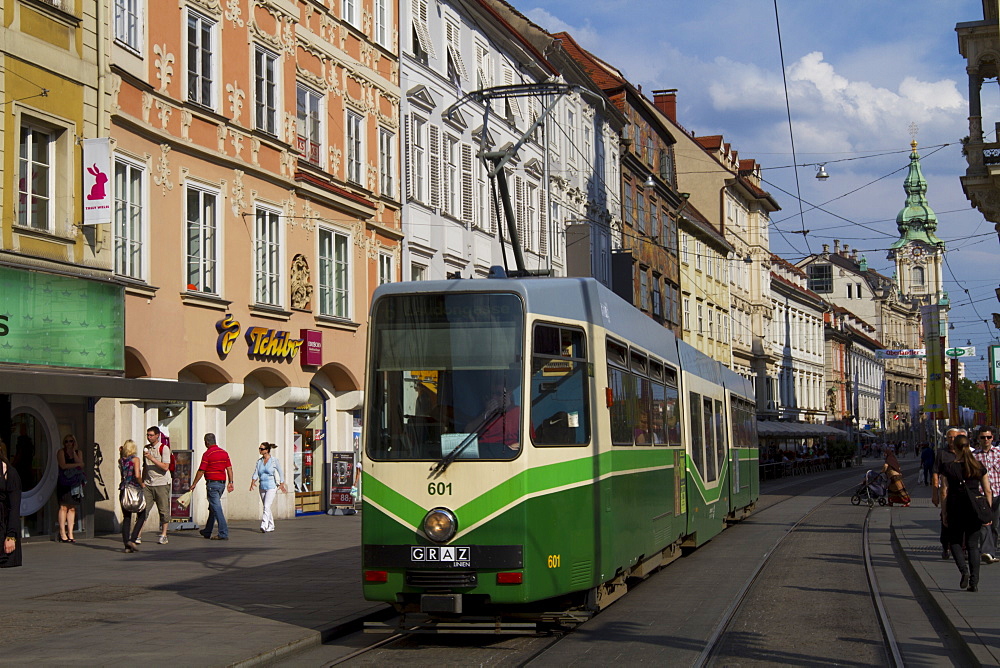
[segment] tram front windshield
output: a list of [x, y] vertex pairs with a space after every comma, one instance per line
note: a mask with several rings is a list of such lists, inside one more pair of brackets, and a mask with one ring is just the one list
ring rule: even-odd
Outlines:
[[448, 294], [390, 295], [379, 300], [372, 318], [372, 346], [367, 455], [376, 460], [442, 460], [501, 460], [516, 458], [523, 444], [520, 433], [523, 323], [523, 306], [518, 296], [510, 294]]

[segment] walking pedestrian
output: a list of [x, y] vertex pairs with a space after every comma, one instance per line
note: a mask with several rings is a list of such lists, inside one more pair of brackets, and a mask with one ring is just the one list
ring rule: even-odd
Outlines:
[[5, 442], [0, 437], [0, 536], [4, 540], [0, 549], [0, 568], [18, 567], [22, 565], [20, 508], [21, 504], [21, 485], [20, 476], [9, 460]]
[[143, 450], [143, 479], [145, 491], [147, 516], [151, 514], [155, 502], [160, 519], [158, 544], [168, 544], [167, 532], [170, 516], [170, 500], [172, 484], [172, 476], [168, 466], [171, 460], [171, 451], [169, 447], [161, 442], [161, 430], [156, 426], [151, 426], [146, 432], [147, 444]]
[[900, 504], [908, 508], [911, 500], [905, 488], [903, 481], [903, 477], [900, 471], [900, 465], [896, 456], [891, 448], [886, 450], [885, 461], [882, 471], [885, 475], [887, 480], [888, 501], [890, 505]]
[[63, 439], [63, 446], [57, 453], [57, 462], [59, 470], [57, 478], [56, 493], [59, 505], [58, 514], [58, 522], [59, 542], [66, 543], [75, 543], [74, 532], [76, 520], [76, 513], [82, 499], [82, 491], [85, 480], [83, 456], [78, 448], [75, 436], [68, 434]]
[[985, 468], [973, 455], [968, 437], [960, 434], [953, 441], [954, 460], [941, 466], [941, 474], [947, 482], [944, 491], [944, 510], [943, 521], [952, 556], [961, 573], [960, 587], [974, 593], [978, 590], [980, 567], [980, 537], [983, 526], [973, 506], [967, 489], [977, 493], [981, 485], [988, 504], [993, 502], [989, 479]]
[[284, 477], [277, 459], [270, 453], [278, 446], [263, 441], [259, 447], [260, 457], [257, 461], [250, 485], [250, 491], [253, 491], [255, 484], [259, 483], [259, 491], [263, 506], [263, 510], [260, 529], [261, 534], [274, 531], [275, 527], [271, 508], [277, 492], [280, 488], [282, 494], [286, 492]]
[[[215, 433], [205, 433], [204, 438], [204, 443], [207, 449], [203, 455], [196, 476], [188, 490], [193, 491], [200, 480], [204, 476], [206, 480], [206, 489], [209, 508], [209, 514], [205, 529], [199, 532], [204, 538], [215, 540], [228, 540], [228, 528], [221, 501], [223, 492], [227, 490], [232, 493], [234, 489], [232, 465], [228, 453], [217, 444]], [[218, 525], [218, 535], [212, 535], [216, 521]]]
[[955, 461], [955, 457], [953, 449], [953, 441], [959, 435], [966, 435], [966, 430], [958, 427], [951, 427], [945, 433], [945, 444], [937, 450], [932, 471], [932, 502], [936, 507], [940, 505], [942, 509], [941, 520], [940, 541], [942, 545], [942, 559], [950, 558], [950, 547], [945, 533], [944, 514], [944, 508], [941, 502], [941, 489], [943, 485], [942, 467]]
[[[125, 441], [120, 450], [119, 468], [121, 473], [120, 494], [120, 504], [126, 485], [132, 485], [144, 487], [139, 459], [136, 455], [137, 449], [135, 442], [130, 439]], [[147, 505], [140, 511], [135, 513], [122, 509], [123, 517], [121, 525], [122, 538], [126, 553], [132, 553], [139, 550], [137, 540], [147, 516], [149, 506]]]
[[922, 448], [920, 453], [922, 482], [925, 486], [930, 484], [931, 474], [935, 457], [934, 452], [929, 443], [922, 443]]
[[[1000, 448], [994, 447], [996, 430], [991, 425], [980, 429], [978, 436], [979, 446], [973, 453], [975, 457], [985, 467], [992, 491], [1000, 490]], [[991, 508], [993, 518], [991, 523], [983, 526], [981, 540], [982, 562], [989, 564], [1000, 561], [996, 556], [998, 545], [997, 541], [1000, 524], [1000, 500], [994, 496]]]

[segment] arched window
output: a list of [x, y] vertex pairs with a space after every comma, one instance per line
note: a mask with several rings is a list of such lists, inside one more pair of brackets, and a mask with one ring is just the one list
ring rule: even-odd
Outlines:
[[923, 266], [914, 266], [911, 273], [912, 284], [915, 289], [922, 289], [925, 285], [925, 272]]

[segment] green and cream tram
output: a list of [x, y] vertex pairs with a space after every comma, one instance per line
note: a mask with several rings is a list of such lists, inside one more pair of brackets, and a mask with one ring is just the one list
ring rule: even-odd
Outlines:
[[394, 604], [400, 611], [425, 613], [435, 620], [572, 620], [599, 609], [625, 592], [627, 578], [644, 576], [679, 555], [681, 545], [699, 545], [751, 510], [758, 495], [758, 468], [753, 393], [749, 382], [682, 342], [593, 279], [540, 279], [534, 278], [397, 283], [381, 286], [374, 295], [370, 322], [363, 472], [363, 583], [366, 599]]

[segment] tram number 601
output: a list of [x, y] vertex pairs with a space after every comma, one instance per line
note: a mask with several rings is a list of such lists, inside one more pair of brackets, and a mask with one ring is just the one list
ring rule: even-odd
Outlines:
[[452, 495], [452, 483], [447, 483], [440, 482], [436, 483], [428, 483], [427, 493], [432, 496], [437, 495]]
[[548, 555], [547, 562], [548, 568], [559, 568], [561, 565], [561, 555]]

